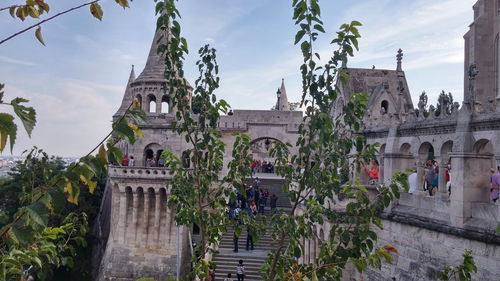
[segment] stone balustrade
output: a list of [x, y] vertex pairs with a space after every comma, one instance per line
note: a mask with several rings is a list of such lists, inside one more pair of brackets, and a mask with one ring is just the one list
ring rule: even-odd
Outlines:
[[140, 167], [132, 166], [134, 167], [126, 166], [109, 166], [109, 177], [112, 179], [116, 178], [117, 179], [138, 179], [161, 180], [167, 180], [172, 178], [169, 168], [159, 167]]

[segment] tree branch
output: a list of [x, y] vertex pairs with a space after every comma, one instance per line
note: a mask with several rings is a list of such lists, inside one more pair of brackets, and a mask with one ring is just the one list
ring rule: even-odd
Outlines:
[[[43, 24], [44, 23], [69, 12], [73, 11], [100, 1], [101, 0], [95, 0], [90, 2], [74, 7], [59, 13], [55, 14], [55, 15], [48, 18], [28, 27], [4, 39], [0, 41], [0, 45], [7, 41], [23, 33]], [[1, 8], [3, 9], [7, 9], [11, 7], [5, 7], [7, 8]]]

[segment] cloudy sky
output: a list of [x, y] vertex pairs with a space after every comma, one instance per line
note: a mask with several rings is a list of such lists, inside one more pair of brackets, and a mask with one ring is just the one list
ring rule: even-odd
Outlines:
[[[155, 26], [154, 1], [137, 1], [131, 2], [131, 8], [123, 10], [111, 0], [103, 0], [104, 17], [101, 23], [92, 17], [87, 8], [62, 16], [42, 26], [46, 46], [40, 46], [31, 31], [0, 45], [0, 83], [6, 83], [6, 98], [27, 97], [38, 112], [38, 123], [30, 140], [24, 131], [20, 131], [13, 154], [18, 154], [35, 144], [49, 153], [64, 156], [77, 156], [87, 153], [110, 129], [111, 117], [119, 107], [131, 68], [134, 64], [137, 76], [143, 68], [150, 47]], [[322, 0], [322, 12], [327, 32], [318, 43], [317, 50], [326, 55], [330, 50], [328, 44], [341, 23], [357, 20], [363, 23], [360, 50], [348, 65], [356, 67], [396, 69], [396, 50], [401, 47], [404, 51], [403, 65], [414, 101], [424, 89], [434, 104], [441, 89], [452, 93], [459, 102], [463, 94], [463, 36], [472, 20], [472, 6], [475, 0], [360, 0], [354, 1]], [[300, 75], [298, 69], [301, 58], [299, 48], [292, 44], [296, 29], [292, 21], [291, 0], [180, 0], [179, 7], [182, 17], [183, 34], [188, 40], [190, 54], [186, 63], [188, 78], [194, 82], [196, 74], [194, 65], [198, 47], [210, 42], [218, 51], [222, 83], [217, 95], [227, 100], [233, 108], [250, 109], [269, 109], [275, 102], [275, 92], [284, 77], [290, 101], [298, 101], [300, 93]], [[0, 38], [4, 38], [33, 23], [30, 19], [24, 22], [12, 19], [5, 11], [0, 13]], [[75, 0], [51, 1], [51, 15], [84, 2]]]

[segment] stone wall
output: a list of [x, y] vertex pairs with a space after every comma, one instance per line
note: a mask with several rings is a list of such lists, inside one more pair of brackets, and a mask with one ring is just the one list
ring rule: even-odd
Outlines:
[[472, 280], [491, 281], [500, 281], [500, 245], [485, 243], [423, 228], [388, 220], [383, 220], [384, 229], [378, 231], [379, 238], [378, 243], [379, 247], [390, 244], [394, 246], [398, 251], [399, 255], [393, 255], [393, 264], [384, 264], [381, 270], [370, 269], [359, 278], [369, 281], [396, 280], [406, 281], [419, 280], [437, 280], [437, 272], [442, 270], [446, 267], [452, 265], [458, 265], [462, 263], [463, 259], [462, 255], [466, 249], [471, 249], [478, 269], [477, 274], [474, 274]]

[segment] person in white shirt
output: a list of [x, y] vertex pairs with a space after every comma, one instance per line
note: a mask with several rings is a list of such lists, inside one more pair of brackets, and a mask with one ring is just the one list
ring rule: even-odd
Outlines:
[[236, 270], [237, 274], [238, 281], [244, 281], [245, 273], [245, 268], [243, 264], [243, 260], [240, 259]]

